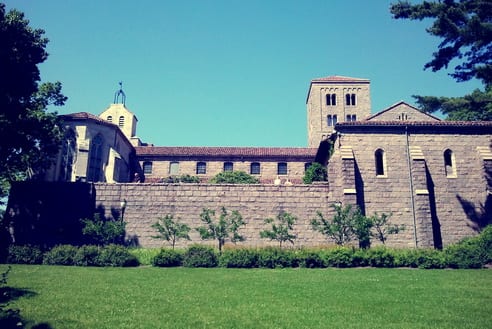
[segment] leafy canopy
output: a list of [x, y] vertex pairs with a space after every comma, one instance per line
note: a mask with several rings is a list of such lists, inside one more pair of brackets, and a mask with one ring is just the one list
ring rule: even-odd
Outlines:
[[238, 233], [239, 227], [246, 225], [241, 215], [237, 210], [230, 212], [227, 211], [225, 207], [221, 207], [221, 212], [218, 219], [215, 218], [215, 211], [210, 209], [204, 208], [200, 216], [201, 221], [207, 225], [198, 227], [197, 230], [203, 240], [213, 239], [218, 241], [219, 252], [221, 252], [226, 240], [228, 239], [234, 243], [244, 241], [244, 237]]
[[173, 250], [175, 247], [175, 243], [180, 239], [192, 240], [189, 238], [190, 227], [184, 223], [180, 223], [174, 220], [173, 216], [168, 214], [164, 217], [159, 218], [157, 222], [152, 225], [152, 228], [156, 229], [159, 234], [151, 237], [165, 240], [169, 242]]
[[315, 181], [327, 181], [327, 172], [326, 167], [321, 164], [317, 162], [313, 162], [306, 171], [302, 181], [306, 184], [311, 184]]
[[279, 243], [279, 247], [282, 248], [282, 244], [287, 241], [294, 245], [294, 241], [297, 237], [297, 235], [291, 233], [293, 226], [297, 220], [297, 217], [287, 212], [280, 211], [276, 218], [277, 219], [269, 218], [264, 220], [265, 224], [271, 224], [271, 230], [264, 230], [260, 232], [260, 237], [278, 241]]
[[484, 91], [477, 89], [472, 94], [460, 97], [413, 96], [422, 110], [428, 113], [439, 111], [447, 115], [448, 120], [492, 120], [492, 2], [484, 0], [444, 0], [442, 1], [424, 1], [419, 4], [413, 4], [408, 1], [400, 1], [391, 5], [390, 10], [395, 19], [408, 19], [413, 20], [434, 19], [433, 24], [427, 29], [428, 33], [442, 39], [437, 51], [433, 53], [433, 59], [424, 65], [424, 69], [431, 69], [435, 72], [446, 68], [453, 63], [457, 63], [451, 76], [458, 82], [467, 81], [475, 78], [482, 81], [485, 87]]
[[242, 171], [225, 171], [227, 172], [222, 172], [213, 177], [210, 181], [210, 183], [215, 184], [255, 184], [260, 183], [258, 179]]
[[4, 4], [0, 4], [0, 174], [0, 196], [5, 194], [8, 187], [8, 182], [30, 178], [44, 169], [49, 167], [58, 151], [58, 146], [62, 136], [59, 119], [56, 114], [47, 112], [47, 107], [51, 105], [62, 106], [67, 98], [61, 94], [61, 86], [60, 82], [40, 84], [40, 74], [38, 65], [44, 62], [48, 56], [45, 48], [48, 42], [43, 30], [31, 28], [23, 13], [13, 10], [6, 13]]

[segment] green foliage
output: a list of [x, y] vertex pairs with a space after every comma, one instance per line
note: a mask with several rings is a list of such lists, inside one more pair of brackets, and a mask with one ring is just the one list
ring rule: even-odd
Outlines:
[[332, 267], [345, 268], [350, 267], [354, 267], [354, 249], [349, 247], [337, 246], [336, 248], [330, 249], [321, 254], [327, 267]]
[[[337, 204], [331, 204], [335, 211], [334, 216], [332, 220], [326, 219], [321, 212], [317, 211], [317, 217], [311, 220], [311, 223], [313, 230], [317, 231], [331, 239], [338, 245], [342, 246], [354, 239], [355, 235], [354, 230], [357, 224], [358, 223], [363, 221], [358, 218], [362, 215], [358, 207], [354, 209], [351, 205], [342, 206]], [[360, 231], [360, 236], [362, 236], [364, 232]]]
[[299, 262], [299, 266], [303, 268], [323, 268], [327, 267], [326, 263], [319, 250], [318, 251], [312, 250], [301, 250], [298, 254]]
[[396, 19], [408, 19], [413, 20], [434, 19], [432, 26], [426, 30], [429, 34], [444, 39], [438, 46], [438, 51], [433, 54], [433, 59], [425, 64], [425, 68], [431, 68], [434, 72], [446, 68], [454, 60], [459, 60], [451, 76], [458, 81], [465, 81], [475, 78], [482, 80], [486, 86], [492, 84], [492, 53], [491, 49], [492, 33], [491, 23], [492, 17], [490, 2], [481, 0], [462, 0], [460, 1], [425, 1], [421, 4], [413, 4], [408, 1], [401, 1], [391, 5], [390, 11]]
[[468, 238], [463, 240], [456, 244], [449, 246], [444, 249], [448, 266], [452, 268], [482, 268], [487, 262], [488, 255], [486, 251], [481, 247], [480, 242], [478, 238]]
[[291, 249], [284, 249], [272, 247], [268, 247], [259, 250], [258, 261], [258, 266], [264, 268], [280, 268], [295, 267], [299, 266], [299, 260], [295, 253], [295, 251]]
[[396, 266], [395, 255], [394, 250], [387, 248], [383, 246], [377, 246], [379, 247], [372, 248], [367, 250], [367, 257], [368, 265], [374, 267], [378, 267], [391, 268]]
[[395, 225], [389, 223], [389, 219], [392, 214], [387, 214], [383, 213], [379, 216], [377, 212], [369, 218], [372, 222], [375, 231], [371, 234], [384, 244], [389, 236], [387, 235], [397, 234], [405, 229], [405, 225]]
[[434, 249], [410, 249], [408, 250], [402, 250], [396, 251], [395, 260], [395, 266], [404, 267], [408, 267], [426, 269], [442, 269], [447, 267], [446, 257], [442, 251]]
[[212, 239], [218, 241], [218, 245], [219, 253], [221, 253], [226, 240], [228, 239], [234, 243], [244, 241], [244, 237], [238, 233], [239, 228], [245, 224], [240, 213], [236, 209], [230, 213], [222, 206], [220, 215], [218, 219], [215, 219], [215, 211], [204, 208], [200, 216], [201, 221], [207, 225], [205, 226], [198, 227], [197, 230], [203, 240], [208, 240]]
[[218, 258], [213, 248], [207, 246], [197, 245], [191, 245], [185, 252], [183, 256], [183, 261], [182, 263], [184, 267], [203, 267], [207, 268], [212, 267], [216, 267], [218, 263]]
[[258, 184], [259, 180], [253, 176], [250, 175], [245, 172], [241, 171], [226, 171], [218, 174], [208, 181], [213, 184]]
[[88, 218], [80, 220], [84, 226], [82, 230], [83, 235], [87, 238], [87, 244], [93, 244], [102, 246], [112, 244], [123, 244], [125, 235], [125, 227], [126, 223], [120, 220], [116, 220], [111, 218], [105, 218], [99, 214], [96, 213], [92, 219]]
[[161, 248], [131, 248], [130, 247], [129, 252], [136, 257], [141, 265], [152, 265], [152, 262], [155, 256], [160, 253]]
[[89, 245], [85, 245], [78, 248], [74, 257], [73, 256], [73, 261], [74, 265], [79, 266], [99, 266], [99, 256], [101, 252], [101, 248], [99, 246]]
[[260, 232], [260, 237], [270, 239], [271, 241], [275, 240], [279, 242], [279, 247], [282, 248], [282, 244], [287, 241], [294, 245], [294, 239], [298, 238], [296, 234], [292, 234], [291, 232], [296, 221], [297, 217], [287, 212], [281, 211], [277, 214], [276, 219], [268, 218], [264, 220], [265, 224], [271, 224], [271, 230], [264, 230]]
[[200, 178], [197, 176], [192, 176], [188, 174], [184, 174], [186, 175], [176, 176], [171, 176], [166, 179], [162, 179], [164, 180], [161, 182], [168, 183], [200, 183]]
[[326, 167], [319, 163], [315, 162], [313, 162], [305, 172], [303, 179], [304, 184], [312, 184], [312, 182], [317, 181], [327, 181], [327, 171]]
[[425, 69], [431, 68], [434, 72], [448, 67], [454, 60], [457, 64], [451, 76], [458, 81], [465, 81], [475, 78], [482, 80], [486, 91], [475, 90], [472, 94], [458, 97], [413, 96], [421, 109], [428, 113], [439, 111], [447, 115], [448, 120], [492, 120], [492, 29], [491, 24], [492, 14], [489, 1], [477, 0], [462, 0], [460, 1], [425, 1], [421, 4], [413, 4], [408, 1], [401, 1], [391, 5], [390, 11], [396, 19], [408, 19], [413, 20], [434, 19], [432, 26], [427, 29], [427, 33], [444, 39], [438, 46], [438, 51], [433, 54], [433, 59], [424, 65]]
[[78, 248], [71, 245], [59, 245], [54, 247], [50, 250], [44, 254], [43, 260], [43, 264], [48, 265], [60, 265], [71, 266], [75, 264], [75, 259], [78, 249]]
[[96, 263], [100, 266], [123, 267], [134, 267], [139, 265], [138, 259], [128, 251], [128, 249], [123, 246], [114, 244], [110, 244], [102, 248], [99, 256]]
[[191, 240], [188, 233], [191, 229], [188, 225], [174, 221], [173, 216], [171, 215], [167, 215], [164, 217], [159, 218], [157, 222], [151, 226], [158, 231], [158, 235], [151, 237], [158, 239], [162, 239], [168, 241], [174, 250], [176, 242], [181, 239]]
[[219, 258], [219, 267], [236, 268], [253, 268], [258, 267], [258, 254], [259, 252], [255, 249], [243, 248], [236, 249], [225, 249], [222, 253]]
[[15, 245], [11, 245], [8, 250], [7, 263], [12, 264], [41, 264], [43, 260], [43, 254], [39, 247], [28, 245], [19, 246]]
[[172, 267], [181, 266], [183, 261], [183, 252], [172, 249], [166, 249], [162, 248], [159, 252], [152, 260], [152, 265], [158, 267]]
[[359, 248], [365, 249], [370, 247], [371, 243], [371, 230], [374, 224], [371, 218], [364, 216], [359, 211], [354, 218], [354, 224], [353, 229], [354, 235], [359, 242]]
[[61, 86], [60, 82], [40, 84], [40, 74], [38, 65], [44, 62], [48, 56], [46, 49], [48, 39], [44, 37], [44, 30], [31, 28], [28, 21], [20, 11], [12, 10], [6, 13], [4, 4], [0, 4], [0, 70], [2, 77], [0, 81], [0, 189], [0, 197], [5, 195], [9, 181], [28, 179], [41, 172], [52, 164], [63, 135], [60, 121], [55, 113], [47, 113], [47, 106], [52, 105], [59, 106], [64, 104], [66, 97], [61, 94]]

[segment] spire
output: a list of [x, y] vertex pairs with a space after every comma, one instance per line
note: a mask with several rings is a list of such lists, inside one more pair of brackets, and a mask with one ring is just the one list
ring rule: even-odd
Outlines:
[[121, 105], [122, 103], [125, 107], [126, 97], [126, 96], [122, 88], [122, 81], [119, 82], [120, 88], [115, 94], [114, 99], [114, 104], [118, 104], [120, 103], [119, 99], [121, 94]]

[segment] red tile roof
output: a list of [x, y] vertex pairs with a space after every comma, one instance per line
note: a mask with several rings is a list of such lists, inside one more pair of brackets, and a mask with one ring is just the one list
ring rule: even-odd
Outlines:
[[319, 78], [314, 78], [316, 79], [311, 80], [311, 82], [333, 82], [335, 83], [346, 82], [369, 83], [370, 81], [369, 79], [357, 78], [348, 77], [342, 76], [338, 76], [334, 75], [336, 76], [331, 76]]
[[137, 156], [170, 156], [177, 157], [181, 156], [186, 157], [248, 157], [252, 158], [263, 157], [276, 158], [280, 157], [293, 158], [314, 158], [318, 148], [298, 148], [262, 147], [170, 147], [148, 146], [135, 147]]
[[424, 127], [481, 127], [492, 128], [492, 121], [367, 121], [366, 120], [362, 121], [342, 122], [337, 123], [336, 127], [344, 127], [355, 126], [359, 127], [380, 126], [398, 126], [405, 127], [403, 126]]

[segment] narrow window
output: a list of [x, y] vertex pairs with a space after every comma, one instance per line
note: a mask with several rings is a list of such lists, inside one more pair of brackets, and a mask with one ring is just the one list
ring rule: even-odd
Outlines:
[[334, 127], [337, 123], [337, 115], [333, 115], [333, 125]]
[[351, 121], [351, 116], [352, 115], [348, 114], [346, 116], [346, 121], [349, 122]]
[[107, 120], [108, 122], [112, 122], [112, 116], [107, 116]]
[[355, 106], [356, 104], [356, 94], [347, 94], [345, 95], [346, 101], [346, 105], [349, 106]]
[[256, 162], [252, 162], [250, 166], [250, 174], [255, 175], [259, 175], [261, 171], [260, 163]]
[[346, 105], [351, 105], [350, 102], [350, 94], [346, 94], [345, 96], [346, 100]]
[[179, 162], [170, 162], [169, 173], [171, 175], [178, 175], [179, 173]]
[[124, 122], [125, 120], [124, 116], [120, 116], [119, 119], [119, 127], [123, 127], [124, 126]]
[[311, 167], [312, 163], [305, 163], [304, 166], [304, 170], [305, 172]]
[[351, 105], [355, 106], [356, 104], [356, 94], [351, 94]]
[[287, 175], [287, 163], [283, 162], [281, 162], [277, 164], [277, 174], [280, 175]]
[[446, 149], [444, 153], [444, 158], [445, 172], [447, 177], [456, 177], [455, 159], [454, 154], [450, 149]]
[[74, 160], [76, 156], [76, 137], [75, 133], [72, 129], [68, 129], [65, 135], [65, 139], [62, 145], [61, 153], [62, 159], [60, 170], [60, 174], [59, 179], [62, 181], [71, 181]]
[[152, 174], [152, 162], [148, 161], [145, 161], [143, 164], [143, 170], [144, 174]]
[[378, 149], [375, 153], [375, 162], [376, 176], [385, 176], [385, 154], [383, 150], [382, 149]]
[[357, 119], [355, 114], [354, 113], [351, 117], [351, 121], [357, 121]]
[[102, 164], [103, 139], [99, 133], [92, 139], [90, 149], [89, 162], [89, 166], [88, 171], [87, 180], [93, 182], [97, 182], [101, 180]]
[[227, 171], [232, 172], [233, 170], [233, 163], [231, 162], [224, 162], [224, 163], [223, 171], [225, 172], [229, 172]]
[[326, 94], [326, 105], [329, 106], [331, 105], [331, 96], [330, 94]]
[[327, 118], [327, 124], [328, 126], [332, 126], [333, 124], [333, 122], [332, 115], [328, 115]]
[[206, 162], [198, 162], [196, 166], [196, 174], [206, 174]]
[[331, 105], [335, 106], [336, 104], [336, 94], [331, 94]]

